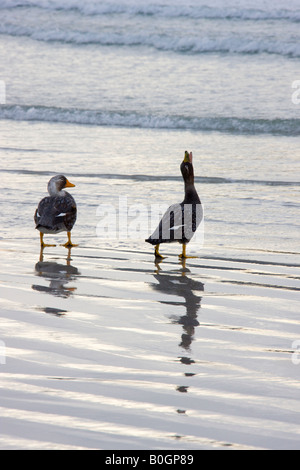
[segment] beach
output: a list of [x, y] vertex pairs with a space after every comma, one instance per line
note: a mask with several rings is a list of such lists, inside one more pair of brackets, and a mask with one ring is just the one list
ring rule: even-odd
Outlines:
[[[1, 201], [4, 236], [0, 239], [1, 264], [1, 449], [177, 449], [290, 449], [299, 447], [299, 369], [298, 356], [299, 318], [298, 314], [300, 258], [291, 236], [287, 250], [269, 250], [266, 245], [273, 237], [264, 233], [264, 221], [257, 217], [261, 238], [258, 242], [254, 236], [243, 239], [244, 227], [239, 231], [224, 220], [228, 231], [217, 241], [211, 214], [215, 193], [230, 192], [231, 186], [244, 184], [244, 190], [257, 188], [258, 183], [221, 181], [196, 184], [204, 205], [204, 238], [194, 238], [188, 246], [188, 255], [198, 256], [181, 262], [177, 256], [181, 251], [179, 244], [160, 246], [165, 259], [160, 262], [155, 260], [153, 247], [145, 243], [141, 226], [146, 226], [151, 212], [141, 210], [156, 201], [158, 187], [164, 199], [170, 202], [183, 191], [177, 169], [173, 178], [142, 174], [130, 175], [123, 171], [115, 148], [110, 149], [116, 160], [103, 158], [103, 173], [87, 168], [85, 173], [79, 172], [72, 153], [64, 153], [64, 169], [76, 187], [71, 189], [78, 206], [78, 219], [72, 233], [72, 241], [80, 246], [69, 249], [59, 245], [66, 242], [66, 234], [46, 235], [44, 241], [58, 245], [40, 250], [38, 231], [34, 227], [33, 216], [37, 202], [46, 194], [46, 183], [53, 173], [45, 171], [39, 162], [39, 170], [34, 169], [39, 157], [20, 160], [21, 151], [10, 149], [10, 166], [2, 170], [2, 192], [6, 192], [7, 198]], [[38, 134], [35, 123], [26, 130], [28, 136], [39, 135], [45, 146], [68, 135], [68, 142], [73, 138], [74, 149], [85, 134], [105, 133], [100, 130], [77, 128], [77, 135], [68, 125], [63, 129], [57, 125], [42, 125]], [[108, 208], [115, 208], [116, 231], [102, 216]], [[150, 149], [159, 133], [147, 131]], [[120, 172], [102, 177], [112, 167], [118, 167]], [[245, 201], [242, 197], [237, 214], [243, 215]], [[127, 130], [113, 129], [113, 135], [129, 134]], [[18, 135], [23, 136], [28, 124], [16, 124], [23, 129]], [[38, 154], [43, 156], [43, 149], [39, 147]], [[278, 184], [278, 191], [286, 189]], [[268, 190], [273, 186], [261, 185]]]
[[[299, 311], [300, 271], [299, 230], [300, 119], [294, 84], [299, 69], [299, 10], [295, 1], [248, 5], [233, 1], [225, 8], [221, 1], [212, 7], [195, 0], [184, 6], [177, 2], [86, 2], [8, 2], [0, 0], [3, 21], [0, 27], [1, 81], [5, 83], [5, 98], [0, 105], [0, 398], [0, 449], [125, 450], [255, 450], [300, 449], [300, 330]], [[184, 188], [180, 167], [185, 151], [192, 151], [196, 187], [204, 209], [203, 222], [187, 247], [188, 260], [179, 260], [180, 244], [161, 244], [162, 261], [155, 259], [153, 247], [145, 242], [167, 206], [183, 200]], [[33, 218], [39, 201], [47, 195], [47, 183], [54, 174], [63, 174], [76, 186], [68, 189], [76, 201], [78, 214], [71, 238], [76, 247], [66, 249], [67, 234], [45, 235], [45, 242], [57, 245], [42, 249]]]

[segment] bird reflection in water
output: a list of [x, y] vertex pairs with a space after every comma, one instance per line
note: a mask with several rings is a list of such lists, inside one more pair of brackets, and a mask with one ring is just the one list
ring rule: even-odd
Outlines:
[[[185, 354], [179, 357], [181, 364], [190, 365], [196, 362], [191, 358], [191, 345], [194, 338], [195, 328], [200, 324], [197, 318], [198, 312], [201, 307], [202, 296], [198, 293], [204, 291], [204, 284], [197, 280], [192, 279], [189, 275], [190, 271], [186, 266], [186, 259], [181, 259], [181, 267], [179, 270], [166, 272], [162, 271], [159, 265], [160, 261], [156, 261], [156, 271], [153, 275], [158, 284], [152, 284], [152, 288], [157, 291], [165, 294], [183, 298], [183, 300], [175, 301], [161, 300], [160, 302], [168, 305], [185, 307], [185, 314], [180, 316], [172, 315], [171, 319], [173, 323], [182, 325], [183, 331], [179, 345], [184, 350]], [[189, 385], [178, 385], [175, 390], [183, 394], [188, 393]], [[187, 410], [180, 408], [176, 410], [178, 414], [186, 414]], [[185, 372], [185, 378], [194, 376], [194, 372]], [[181, 435], [176, 437], [180, 439]]]
[[[68, 248], [68, 254], [64, 264], [52, 261], [44, 261], [44, 257], [43, 248], [41, 248], [40, 257], [39, 261], [35, 264], [35, 271], [36, 275], [45, 279], [49, 282], [49, 286], [41, 285], [36, 284], [32, 285], [32, 289], [39, 292], [48, 293], [61, 298], [67, 298], [71, 296], [77, 288], [75, 287], [68, 286], [69, 283], [75, 280], [80, 273], [77, 268], [71, 265], [71, 248]], [[45, 307], [44, 312], [59, 315], [66, 313], [67, 312], [61, 309], [56, 309]]]
[[[179, 344], [185, 351], [190, 352], [190, 347], [192, 343], [195, 331], [195, 328], [200, 324], [197, 318], [198, 310], [200, 309], [202, 297], [198, 293], [204, 291], [204, 285], [202, 282], [195, 280], [187, 275], [191, 272], [186, 266], [186, 261], [182, 259], [181, 264], [182, 268], [178, 271], [166, 272], [162, 272], [158, 262], [156, 264], [156, 273], [153, 275], [158, 282], [158, 284], [153, 284], [153, 289], [168, 295], [179, 297], [185, 299], [182, 301], [172, 301], [164, 300], [159, 302], [166, 304], [177, 306], [185, 306], [186, 311], [185, 315], [179, 316], [171, 316], [172, 322], [182, 325], [183, 331], [180, 344]], [[183, 364], [190, 364], [194, 362], [190, 357], [183, 356], [179, 358]]]

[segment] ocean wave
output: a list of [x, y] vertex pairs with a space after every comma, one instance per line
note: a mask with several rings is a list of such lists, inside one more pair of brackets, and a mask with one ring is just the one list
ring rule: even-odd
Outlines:
[[226, 38], [211, 38], [203, 36], [185, 35], [181, 37], [162, 34], [157, 34], [122, 32], [110, 32], [104, 33], [55, 29], [41, 30], [21, 25], [16, 25], [8, 22], [0, 23], [0, 34], [21, 37], [28, 37], [37, 41], [50, 42], [57, 42], [69, 44], [80, 45], [119, 46], [120, 47], [149, 47], [161, 51], [180, 53], [199, 54], [211, 53], [228, 54], [243, 54], [247, 55], [262, 54], [272, 54], [295, 58], [300, 58], [300, 44], [298, 41], [292, 42], [287, 42], [264, 39], [265, 40], [253, 39], [250, 40], [244, 37], [230, 36]]
[[199, 117], [171, 115], [165, 115], [143, 114], [137, 112], [125, 111], [97, 110], [92, 110], [73, 108], [63, 108], [39, 106], [11, 105], [4, 105], [0, 107], [0, 119], [5, 119], [19, 121], [59, 122], [63, 123], [117, 127], [147, 128], [202, 131], [208, 132], [212, 131], [235, 134], [270, 134], [286, 136], [300, 136], [300, 119], [253, 119], [234, 117]]
[[145, 4], [137, 2], [99, 2], [92, 0], [82, 2], [82, 0], [1, 0], [0, 9], [27, 7], [38, 8], [47, 10], [68, 11], [77, 11], [81, 14], [88, 16], [116, 14], [124, 14], [132, 16], [148, 16], [178, 18], [183, 17], [195, 19], [252, 20], [260, 21], [271, 20], [285, 20], [293, 22], [300, 22], [300, 8], [276, 8], [273, 4], [271, 9], [267, 9], [262, 5], [252, 7], [238, 6], [218, 6], [190, 4], [147, 3]]

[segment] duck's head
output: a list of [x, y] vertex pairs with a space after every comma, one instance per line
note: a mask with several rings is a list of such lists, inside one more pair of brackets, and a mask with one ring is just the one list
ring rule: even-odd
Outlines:
[[75, 185], [69, 182], [69, 180], [63, 175], [56, 175], [49, 180], [48, 185], [48, 191], [51, 197], [52, 196], [59, 194], [64, 188], [71, 187], [75, 187]]
[[185, 151], [185, 154], [183, 162], [181, 164], [181, 172], [185, 183], [188, 183], [193, 184], [194, 182], [194, 173], [192, 161], [193, 155], [192, 157], [192, 152], [188, 153], [190, 152]]

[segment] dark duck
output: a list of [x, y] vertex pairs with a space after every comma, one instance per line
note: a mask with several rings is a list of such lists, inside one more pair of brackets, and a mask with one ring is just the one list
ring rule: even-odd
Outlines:
[[49, 195], [41, 200], [35, 213], [34, 218], [36, 229], [40, 231], [40, 239], [41, 247], [50, 246], [56, 246], [54, 245], [46, 245], [43, 240], [44, 234], [56, 234], [65, 231], [67, 232], [68, 240], [63, 246], [67, 247], [78, 246], [71, 243], [71, 231], [75, 223], [77, 215], [77, 208], [75, 200], [68, 192], [64, 191], [64, 188], [68, 188], [75, 187], [75, 185], [69, 182], [65, 176], [61, 175], [56, 176], [52, 177], [48, 183], [48, 191]]
[[182, 259], [189, 258], [186, 254], [186, 246], [190, 241], [194, 235], [203, 217], [203, 212], [201, 202], [194, 185], [194, 171], [192, 161], [192, 152], [185, 151], [184, 159], [180, 167], [185, 186], [185, 196], [182, 202], [171, 205], [164, 214], [158, 226], [152, 234], [146, 241], [155, 246], [155, 257], [162, 259], [163, 257], [159, 252], [159, 244], [177, 242], [182, 244], [182, 253], [178, 256]]

